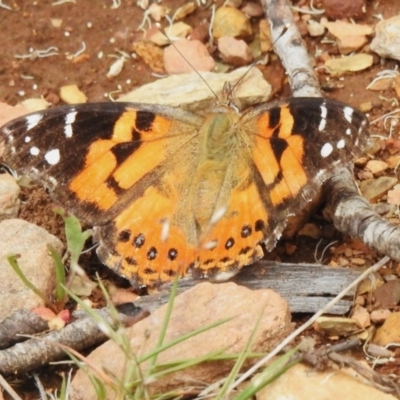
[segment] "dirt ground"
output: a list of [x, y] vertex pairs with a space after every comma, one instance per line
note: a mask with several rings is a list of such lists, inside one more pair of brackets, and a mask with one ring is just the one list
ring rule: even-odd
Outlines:
[[[106, 76], [111, 64], [122, 54], [133, 55], [133, 43], [145, 39], [146, 32], [137, 29], [143, 21], [144, 11], [132, 0], [122, 0], [119, 8], [113, 8], [113, 0], [77, 0], [56, 5], [51, 1], [6, 0], [1, 4], [9, 5], [12, 10], [0, 7], [1, 58], [0, 73], [0, 101], [13, 105], [25, 99], [42, 97], [54, 105], [62, 104], [59, 93], [61, 86], [75, 83], [87, 97], [89, 102], [108, 101], [110, 93], [126, 93], [135, 88], [156, 79], [149, 67], [138, 57], [127, 57], [121, 74], [111, 79]], [[376, 56], [374, 65], [370, 69], [332, 79], [323, 69], [318, 69], [320, 83], [326, 97], [343, 101], [358, 107], [370, 101], [372, 105], [369, 116], [371, 120], [393, 110], [394, 91], [390, 88], [382, 91], [372, 91], [365, 89], [382, 69], [392, 69], [398, 64], [392, 60], [382, 61]], [[52, 204], [43, 191], [37, 189], [32, 192], [24, 191], [23, 198], [26, 202], [20, 216], [47, 227], [54, 233], [62, 237], [59, 221], [52, 219]], [[299, 237], [281, 244], [269, 258], [279, 256], [287, 262], [314, 262], [314, 251], [317, 241], [309, 238]], [[396, 0], [369, 0], [367, 4], [367, 13], [356, 22], [375, 25], [379, 14], [385, 19], [400, 14], [400, 2]], [[277, 57], [271, 57], [271, 63], [261, 70], [272, 85], [275, 98], [290, 96], [290, 90], [282, 67]], [[313, 38], [306, 34], [304, 21], [299, 20], [299, 26], [317, 68], [323, 61], [314, 54], [328, 53], [331, 57], [340, 55], [337, 48], [330, 43], [321, 43], [321, 37]], [[321, 247], [333, 239], [340, 238], [330, 223], [323, 220], [321, 211], [313, 216], [312, 221], [322, 229], [324, 242]], [[210, 19], [210, 8], [202, 5], [196, 11], [185, 18], [185, 22], [194, 27], [207, 24]], [[186, 2], [175, 0], [163, 0], [162, 4], [173, 12]], [[388, 131], [380, 124], [375, 124], [372, 133], [388, 136]], [[92, 272], [100, 268], [103, 274], [109, 274], [93, 257], [90, 266]], [[252, 18], [251, 23], [257, 33], [260, 18]], [[73, 60], [73, 55], [80, 51], [81, 55]], [[222, 5], [223, 1], [216, 1], [217, 8]], [[297, 251], [287, 251], [292, 245]], [[214, 50], [213, 55], [218, 60], [218, 54]], [[304, 4], [309, 1], [294, 2]], [[166, 25], [165, 19], [161, 24]]]

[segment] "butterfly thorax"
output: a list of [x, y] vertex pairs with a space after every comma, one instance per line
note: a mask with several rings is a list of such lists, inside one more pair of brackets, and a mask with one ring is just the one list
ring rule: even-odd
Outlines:
[[199, 134], [199, 161], [197, 167], [194, 192], [194, 209], [196, 221], [199, 227], [199, 234], [204, 233], [208, 229], [215, 219], [217, 214], [222, 212], [226, 208], [229, 195], [228, 188], [226, 184], [229, 177], [229, 170], [232, 165], [233, 154], [235, 153], [235, 142], [236, 126], [239, 116], [232, 108], [228, 108], [229, 112], [225, 111], [217, 112], [213, 113], [206, 118]]

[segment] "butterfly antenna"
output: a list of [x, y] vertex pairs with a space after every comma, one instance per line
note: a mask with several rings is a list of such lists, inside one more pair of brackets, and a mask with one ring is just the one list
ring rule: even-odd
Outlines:
[[[231, 89], [229, 93], [230, 99], [233, 95], [233, 93], [236, 88], [244, 79], [249, 72], [257, 65], [261, 64], [263, 62], [261, 61], [256, 61], [258, 62], [254, 62], [248, 69], [240, 78], [236, 83], [235, 85], [231, 87]], [[286, 24], [285, 24], [280, 34], [276, 40], [272, 43], [272, 48], [280, 38], [286, 33], [290, 26], [290, 23]]]
[[166, 31], [163, 27], [157, 23], [157, 27], [163, 35], [167, 38], [170, 43], [180, 55], [187, 63], [200, 78], [210, 90], [217, 100], [219, 99], [217, 94], [215, 92], [200, 73], [199, 72], [190, 62], [183, 54], [173, 42]]

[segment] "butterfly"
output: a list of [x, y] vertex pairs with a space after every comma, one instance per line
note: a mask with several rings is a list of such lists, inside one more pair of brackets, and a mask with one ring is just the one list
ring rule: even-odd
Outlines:
[[291, 98], [286, 100], [256, 105], [241, 111], [232, 103], [219, 104], [199, 115], [174, 107], [136, 103], [99, 103], [63, 106], [27, 115], [11, 121], [0, 129], [0, 159], [17, 171], [43, 184], [56, 201], [87, 224], [94, 226], [94, 240], [99, 243], [97, 253], [100, 261], [136, 285], [155, 285], [190, 272], [202, 277], [225, 279], [263, 256], [262, 243], [267, 251], [272, 250], [285, 229], [289, 216], [299, 214], [317, 194], [326, 180], [333, 175], [336, 167], [350, 166], [353, 158], [362, 154], [368, 138], [367, 118], [360, 112], [346, 104], [322, 98]]

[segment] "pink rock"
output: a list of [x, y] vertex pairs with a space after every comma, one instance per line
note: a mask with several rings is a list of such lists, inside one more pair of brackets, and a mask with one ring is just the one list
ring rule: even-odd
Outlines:
[[251, 51], [248, 46], [243, 40], [239, 40], [232, 37], [225, 36], [218, 39], [218, 50], [220, 51], [221, 57], [224, 61], [235, 66], [241, 66], [248, 65], [253, 59]]
[[200, 71], [209, 71], [213, 70], [215, 63], [204, 44], [197, 40], [191, 40], [183, 39], [175, 42], [164, 50], [164, 66], [168, 74], [176, 74], [189, 73], [195, 70]]
[[[192, 360], [223, 349], [232, 354], [240, 354], [246, 345], [259, 319], [258, 328], [254, 334], [250, 352], [268, 352], [279, 343], [292, 329], [287, 302], [270, 289], [253, 290], [231, 283], [217, 284], [201, 283], [176, 297], [164, 341], [167, 343], [195, 330], [216, 322], [232, 318], [227, 322], [189, 338], [158, 354], [157, 364], [173, 363], [179, 360]], [[208, 361], [159, 378], [146, 384], [146, 389], [151, 393], [165, 393], [175, 390], [179, 390], [186, 385], [200, 382], [205, 386], [226, 376], [234, 364], [234, 360]], [[138, 360], [156, 347], [165, 316], [167, 304], [155, 311], [147, 318], [126, 330], [130, 345], [131, 352]], [[110, 372], [117, 379], [123, 379], [124, 370], [128, 367], [126, 358], [119, 345], [112, 341], [109, 341], [88, 355], [89, 363]], [[72, 383], [71, 399], [75, 400], [82, 399], [89, 400], [98, 398], [84, 369], [78, 371]], [[140, 363], [142, 375], [146, 376], [150, 361]], [[116, 394], [109, 390], [106, 399], [114, 399]], [[246, 360], [247, 367], [256, 360]]]

